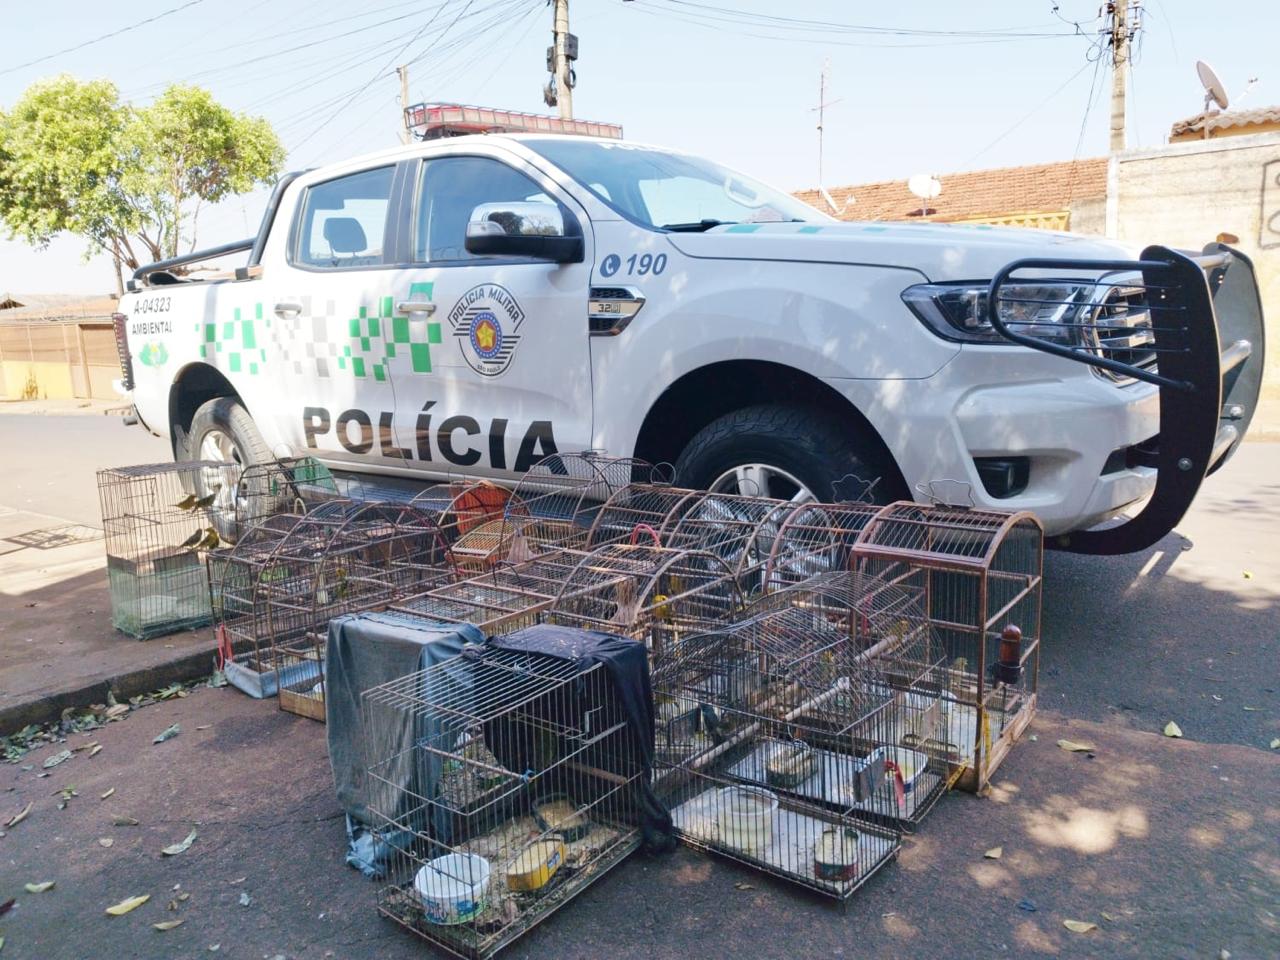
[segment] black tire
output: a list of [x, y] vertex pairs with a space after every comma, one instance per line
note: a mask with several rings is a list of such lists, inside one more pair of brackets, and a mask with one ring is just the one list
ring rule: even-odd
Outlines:
[[[231, 440], [233, 448], [232, 459], [243, 467], [272, 462], [274, 458], [251, 416], [236, 397], [220, 397], [206, 402], [197, 409], [193, 417], [186, 445], [185, 458], [189, 460], [201, 460], [200, 452], [206, 438], [214, 431], [218, 431]], [[209, 516], [220, 537], [227, 543], [234, 543], [239, 533], [237, 520], [250, 520], [254, 518], [237, 517], [236, 499], [219, 497], [215, 508], [209, 511]], [[196, 494], [203, 497], [215, 491], [197, 488]], [[197, 487], [204, 487], [203, 478], [197, 478]]]
[[[699, 431], [680, 454], [675, 467], [678, 485], [705, 490], [725, 473], [743, 464], [760, 463], [780, 468], [803, 483], [819, 500], [850, 499], [861, 494], [861, 485], [848, 479], [852, 475], [865, 483], [878, 478], [870, 494], [876, 503], [886, 503], [906, 496], [900, 474], [878, 442], [844, 420], [808, 405], [767, 404], [743, 408], [722, 416]], [[783, 489], [757, 492], [789, 499], [790, 491]]]

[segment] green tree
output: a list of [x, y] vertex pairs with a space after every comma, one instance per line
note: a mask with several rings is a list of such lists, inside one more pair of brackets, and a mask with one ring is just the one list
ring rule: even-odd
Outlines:
[[194, 249], [200, 208], [272, 181], [279, 173], [286, 151], [266, 120], [228, 110], [202, 88], [173, 85], [148, 107], [136, 108], [120, 103], [116, 87], [108, 81], [82, 82], [66, 75], [33, 84], [9, 112], [0, 111], [0, 217], [12, 235], [40, 247], [63, 230], [86, 237], [90, 252], [107, 251], [115, 260], [118, 286], [121, 268], [135, 269], [143, 262], [175, 256], [183, 246]]

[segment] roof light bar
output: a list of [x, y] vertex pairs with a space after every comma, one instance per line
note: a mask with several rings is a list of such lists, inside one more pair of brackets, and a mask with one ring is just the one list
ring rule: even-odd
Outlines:
[[428, 140], [473, 134], [526, 132], [568, 134], [613, 139], [622, 139], [622, 125], [570, 119], [469, 105], [442, 103], [418, 103], [405, 108], [406, 123], [419, 140]]

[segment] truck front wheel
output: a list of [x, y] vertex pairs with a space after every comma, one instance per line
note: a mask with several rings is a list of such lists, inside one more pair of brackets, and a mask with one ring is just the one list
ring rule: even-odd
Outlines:
[[[233, 473], [237, 482], [244, 468], [254, 464], [270, 462], [273, 458], [269, 449], [248, 412], [236, 397], [218, 397], [199, 406], [193, 417], [186, 450], [188, 460], [213, 461], [234, 465]], [[212, 495], [214, 499], [209, 514], [222, 540], [234, 542], [236, 531], [236, 483], [228, 486], [221, 481], [199, 475], [196, 482], [198, 495], [202, 498]]]
[[870, 494], [877, 503], [903, 497], [899, 475], [882, 450], [838, 418], [811, 406], [769, 404], [742, 408], [716, 419], [696, 434], [676, 460], [676, 483], [691, 488], [795, 501], [849, 499], [859, 496], [865, 484], [878, 479]]

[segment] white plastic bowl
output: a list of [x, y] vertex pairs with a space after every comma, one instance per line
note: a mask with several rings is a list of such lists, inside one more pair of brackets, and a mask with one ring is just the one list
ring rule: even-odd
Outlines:
[[477, 855], [453, 853], [431, 860], [420, 869], [415, 877], [414, 888], [423, 906], [426, 919], [436, 925], [455, 925], [472, 921], [484, 910], [491, 869], [488, 860]]

